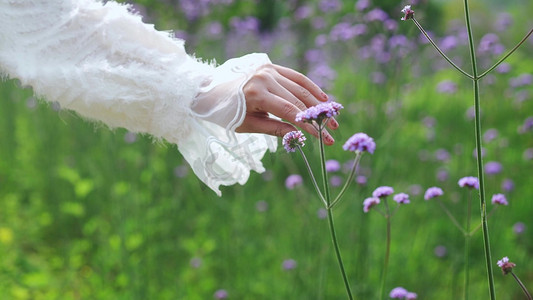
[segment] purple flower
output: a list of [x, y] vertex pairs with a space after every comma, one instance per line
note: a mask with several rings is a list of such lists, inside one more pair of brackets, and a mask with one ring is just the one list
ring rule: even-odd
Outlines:
[[296, 174], [291, 174], [293, 175], [290, 175], [286, 178], [285, 185], [287, 189], [291, 190], [298, 186], [302, 185], [303, 181], [302, 177], [300, 175]]
[[413, 292], [408, 292], [405, 297], [405, 300], [413, 300], [417, 299], [417, 294]]
[[457, 85], [453, 81], [447, 80], [443, 80], [445, 81], [441, 81], [437, 86], [437, 91], [441, 93], [450, 94], [454, 94], [457, 90]]
[[365, 185], [367, 184], [367, 180], [366, 176], [362, 175], [358, 175], [360, 176], [357, 176], [355, 180], [356, 180], [357, 184], [361, 185]]
[[439, 257], [440, 258], [445, 257], [447, 253], [447, 248], [445, 246], [441, 245], [440, 245], [436, 247], [435, 246], [434, 252], [435, 256]]
[[223, 289], [221, 289], [217, 290], [214, 294], [214, 298], [217, 299], [227, 299], [228, 297], [228, 293], [227, 291]]
[[287, 152], [295, 152], [298, 147], [302, 147], [306, 144], [304, 142], [306, 139], [302, 132], [300, 131], [291, 131], [284, 135], [283, 140], [282, 138], [282, 143], [284, 147]]
[[313, 9], [308, 5], [303, 5], [297, 9], [294, 14], [296, 20], [301, 20], [309, 18], [313, 12]]
[[435, 154], [437, 160], [440, 161], [445, 162], [449, 160], [450, 159], [450, 155], [448, 151], [444, 149], [438, 149]]
[[498, 131], [499, 130], [491, 128], [493, 129], [488, 129], [483, 136], [484, 139], [487, 143], [492, 141], [498, 137]]
[[371, 197], [366, 199], [365, 199], [363, 203], [363, 211], [366, 213], [368, 213], [371, 207], [372, 207], [379, 204], [380, 203], [380, 199], [379, 198]]
[[336, 160], [330, 159], [332, 160], [327, 160], [325, 163], [325, 167], [327, 172], [336, 172], [340, 170], [341, 168], [341, 167], [340, 163]]
[[388, 19], [388, 14], [384, 11], [382, 9], [376, 8], [367, 13], [365, 16], [366, 21], [370, 22], [375, 21], [380, 21], [382, 22]]
[[492, 197], [492, 201], [491, 199], [492, 204], [497, 205], [508, 205], [508, 202], [505, 196], [506, 195], [500, 194], [494, 194]]
[[494, 161], [490, 161], [485, 164], [485, 170], [487, 174], [492, 175], [497, 174], [501, 172], [503, 168], [501, 164], [501, 163]]
[[522, 222], [518, 222], [513, 225], [513, 232], [516, 234], [522, 234], [524, 233], [526, 229], [526, 225]]
[[320, 0], [319, 6], [320, 10], [324, 12], [329, 12], [336, 11], [340, 10], [341, 6], [341, 2], [338, 0], [322, 0], [321, 2]]
[[395, 195], [394, 194], [393, 199], [394, 201], [400, 204], [410, 204], [409, 195], [404, 193], [400, 193]]
[[375, 189], [372, 194], [374, 198], [381, 198], [386, 197], [394, 193], [394, 189], [392, 187], [386, 186], [382, 186]]
[[514, 182], [510, 179], [506, 179], [502, 181], [501, 187], [504, 191], [509, 192], [513, 190], [514, 190]]
[[349, 138], [343, 146], [344, 151], [362, 152], [366, 151], [372, 154], [375, 151], [376, 145], [373, 139], [366, 134], [364, 133], [357, 133], [355, 134]]
[[437, 172], [436, 176], [439, 181], [443, 182], [447, 180], [449, 176], [449, 174], [448, 170], [444, 169], [445, 168], [440, 168]]
[[293, 259], [287, 259], [282, 262], [282, 268], [287, 271], [295, 269], [297, 266], [297, 262]]
[[359, 11], [361, 11], [367, 9], [370, 5], [370, 1], [368, 0], [358, 0], [356, 4], [355, 3], [355, 8]]
[[479, 183], [477, 178], [475, 177], [469, 176], [461, 178], [458, 182], [458, 185], [461, 187], [465, 187], [479, 189]]
[[295, 120], [297, 122], [307, 122], [311, 123], [316, 120], [319, 124], [325, 119], [330, 118], [339, 114], [339, 111], [344, 107], [339, 103], [332, 101], [327, 102], [321, 103], [315, 106], [310, 107], [307, 109], [297, 114]]
[[443, 195], [443, 191], [441, 188], [437, 187], [431, 187], [426, 190], [424, 197], [425, 200], [429, 200], [433, 198], [438, 197]]
[[497, 265], [501, 268], [504, 275], [509, 274], [507, 273], [512, 272], [512, 269], [516, 266], [514, 263], [510, 262], [508, 256], [504, 257], [500, 260], [498, 260]]
[[448, 51], [453, 49], [457, 47], [458, 43], [457, 37], [452, 35], [451, 35], [443, 38], [440, 43], [440, 47], [442, 51]]
[[336, 187], [340, 186], [340, 184], [341, 186], [343, 181], [342, 177], [338, 176], [333, 176], [330, 178], [330, 182], [331, 186]]
[[389, 295], [390, 298], [397, 299], [403, 299], [407, 296], [408, 292], [405, 288], [401, 287], [397, 287], [393, 289], [392, 289]]
[[504, 74], [509, 72], [511, 69], [511, 65], [508, 63], [501, 63], [496, 69], [497, 72], [500, 73]]
[[521, 129], [521, 133], [524, 133], [529, 131], [533, 129], [533, 117], [528, 117], [524, 122]]
[[317, 217], [320, 219], [325, 219], [327, 216], [327, 210], [324, 208], [320, 208], [317, 212]]
[[414, 12], [411, 8], [411, 5], [406, 5], [401, 11], [404, 15], [405, 16], [400, 19], [404, 21], [406, 20], [414, 18]]

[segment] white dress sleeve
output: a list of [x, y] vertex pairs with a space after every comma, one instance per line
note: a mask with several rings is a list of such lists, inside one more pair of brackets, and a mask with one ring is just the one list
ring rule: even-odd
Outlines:
[[36, 94], [50, 101], [57, 101], [64, 108], [74, 111], [85, 118], [101, 122], [112, 128], [122, 127], [134, 132], [147, 133], [176, 145], [197, 176], [220, 196], [219, 186], [246, 182], [251, 171], [264, 172], [261, 160], [267, 150], [276, 151], [277, 138], [261, 134], [242, 134], [234, 132], [244, 119], [246, 108], [242, 87], [257, 68], [270, 62], [266, 54], [253, 54], [230, 60], [219, 66], [203, 62], [186, 54], [183, 41], [172, 37], [170, 33], [157, 31], [152, 25], [144, 24], [140, 17], [128, 11], [128, 6], [112, 2], [103, 3], [95, 0], [0, 0], [0, 73], [20, 80], [22, 84], [31, 86]]

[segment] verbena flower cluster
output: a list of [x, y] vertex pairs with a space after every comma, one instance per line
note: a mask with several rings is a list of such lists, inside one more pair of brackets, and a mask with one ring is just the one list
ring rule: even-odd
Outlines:
[[324, 102], [319, 104], [315, 106], [310, 107], [307, 109], [297, 114], [295, 120], [297, 122], [306, 122], [311, 123], [315, 121], [320, 124], [324, 120], [338, 115], [340, 110], [344, 108], [341, 104], [333, 101]]
[[380, 198], [386, 197], [394, 193], [394, 189], [392, 187], [386, 186], [382, 186], [377, 188], [376, 188], [373, 193], [372, 192], [373, 197]]
[[431, 187], [426, 190], [424, 197], [425, 200], [429, 200], [433, 198], [441, 196], [444, 194], [442, 189], [438, 187]]
[[406, 5], [401, 11], [404, 15], [405, 16], [400, 19], [404, 21], [406, 20], [411, 19], [414, 17], [414, 12], [411, 8], [411, 5]]
[[380, 203], [380, 199], [376, 197], [370, 197], [366, 199], [365, 199], [363, 203], [363, 211], [366, 213], [368, 213], [371, 207], [372, 207], [379, 204]]
[[459, 187], [463, 187], [479, 189], [479, 182], [477, 178], [475, 177], [469, 176], [461, 178], [458, 182]]
[[505, 275], [512, 271], [512, 269], [517, 265], [512, 262], [510, 262], [508, 256], [504, 257], [500, 260], [498, 260], [497, 265], [501, 268], [504, 275]]
[[393, 299], [397, 299], [412, 300], [417, 299], [417, 294], [413, 292], [409, 292], [409, 291], [402, 287], [395, 287], [397, 288], [393, 288], [389, 294], [389, 297]]
[[284, 147], [287, 152], [295, 152], [298, 146], [299, 147], [303, 147], [305, 144], [306, 137], [304, 135], [301, 131], [291, 131], [284, 135], [283, 140], [282, 138], [282, 143]]
[[353, 136], [349, 138], [343, 146], [344, 151], [361, 152], [368, 152], [372, 154], [375, 151], [376, 145], [373, 139], [366, 134], [364, 133], [357, 133], [353, 135]]
[[499, 205], [508, 205], [508, 202], [505, 196], [506, 195], [500, 194], [494, 194], [491, 200], [492, 204]]

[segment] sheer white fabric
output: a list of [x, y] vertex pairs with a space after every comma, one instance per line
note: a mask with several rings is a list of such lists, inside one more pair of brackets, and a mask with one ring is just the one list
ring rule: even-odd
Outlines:
[[147, 133], [176, 145], [197, 176], [220, 196], [219, 186], [246, 183], [251, 169], [258, 172], [264, 171], [261, 160], [267, 150], [275, 151], [278, 143], [275, 137], [259, 134], [239, 134], [234, 131], [243, 121], [246, 109], [242, 87], [257, 68], [270, 62], [266, 54], [253, 54], [230, 60], [218, 67], [198, 60], [185, 52], [183, 41], [172, 37], [169, 33], [155, 30], [153, 26], [142, 22], [140, 17], [129, 12], [127, 6], [113, 2], [102, 3], [93, 0], [0, 0], [0, 73], [20, 80], [22, 84], [32, 86], [35, 93], [50, 101], [58, 101], [62, 107], [76, 112], [85, 118], [102, 122], [110, 127], [122, 127], [134, 132]]

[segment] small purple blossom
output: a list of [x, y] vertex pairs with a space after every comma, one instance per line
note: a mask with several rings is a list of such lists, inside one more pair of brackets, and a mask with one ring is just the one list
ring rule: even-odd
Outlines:
[[497, 205], [508, 205], [508, 202], [505, 196], [506, 195], [500, 194], [494, 194], [491, 200], [492, 204]]
[[509, 261], [509, 259], [506, 255], [506, 257], [504, 257], [500, 260], [498, 260], [497, 265], [501, 268], [504, 275], [509, 274], [507, 273], [512, 272], [512, 269], [517, 265]]
[[362, 152], [366, 151], [372, 154], [374, 153], [376, 146], [376, 145], [373, 139], [366, 134], [364, 133], [356, 133], [346, 141], [346, 142], [343, 146], [344, 151]]
[[410, 202], [409, 195], [404, 193], [400, 193], [395, 195], [394, 194], [393, 199], [394, 201], [400, 204], [409, 204]]
[[287, 259], [282, 262], [282, 269], [286, 271], [292, 270], [296, 268], [297, 266], [297, 262], [293, 259]]
[[413, 300], [417, 299], [417, 294], [413, 292], [408, 292], [406, 296], [405, 295], [405, 300]]
[[375, 197], [372, 197], [365, 199], [363, 203], [363, 211], [366, 213], [368, 213], [371, 207], [372, 207], [379, 204], [380, 203], [380, 199]]
[[217, 290], [214, 294], [214, 298], [217, 299], [227, 299], [228, 297], [229, 296], [227, 291], [223, 289], [221, 289]]
[[513, 232], [518, 235], [525, 233], [526, 227], [525, 223], [521, 222], [518, 222], [513, 225]]
[[484, 134], [483, 137], [486, 143], [490, 142], [494, 140], [498, 137], [498, 130], [496, 129], [490, 128], [492, 129], [488, 129]]
[[396, 288], [392, 289], [389, 295], [390, 298], [397, 299], [403, 299], [407, 296], [408, 292], [405, 288], [401, 287], [394, 287]]
[[501, 163], [494, 161], [490, 161], [485, 164], [485, 171], [488, 175], [492, 175], [497, 174], [501, 172], [503, 168]]
[[445, 81], [441, 81], [437, 86], [437, 91], [441, 93], [448, 94], [454, 94], [457, 90], [457, 85], [455, 82], [448, 80], [443, 80]]
[[400, 19], [404, 21], [406, 20], [415, 18], [414, 17], [414, 12], [411, 8], [411, 5], [406, 5], [401, 11], [404, 15], [405, 16]]
[[355, 180], [357, 184], [362, 185], [366, 185], [367, 183], [367, 177], [363, 175], [358, 175]]
[[298, 147], [303, 147], [305, 144], [306, 137], [304, 135], [301, 131], [291, 131], [284, 135], [283, 140], [282, 138], [282, 143], [284, 147], [287, 152], [295, 152]]
[[317, 217], [320, 219], [325, 219], [327, 216], [327, 210], [324, 208], [320, 208], [317, 212]]
[[295, 120], [297, 122], [307, 122], [311, 123], [316, 120], [319, 124], [324, 120], [338, 115], [340, 110], [344, 107], [338, 103], [333, 101], [325, 102], [319, 104], [315, 106], [310, 107], [307, 109], [297, 114]]
[[445, 246], [441, 245], [435, 247], [434, 252], [435, 256], [442, 258], [446, 256], [447, 254], [447, 248]]
[[469, 176], [461, 178], [458, 182], [458, 185], [461, 187], [465, 187], [479, 189], [479, 183], [477, 178], [475, 177]]
[[330, 182], [331, 186], [336, 187], [337, 187], [341, 186], [343, 181], [342, 177], [338, 176], [333, 176], [330, 178]]
[[327, 160], [325, 163], [325, 167], [327, 172], [336, 172], [340, 170], [341, 169], [341, 165], [340, 165], [339, 161], [332, 159], [331, 160]]
[[291, 190], [298, 186], [302, 185], [303, 181], [302, 177], [300, 175], [296, 174], [291, 174], [293, 175], [290, 175], [286, 178], [285, 185], [287, 189]]
[[437, 187], [431, 187], [427, 189], [424, 195], [424, 199], [427, 200], [429, 200], [433, 198], [438, 197], [443, 195], [443, 191], [441, 188]]
[[382, 186], [375, 189], [372, 194], [374, 198], [381, 198], [386, 197], [394, 193], [394, 189], [392, 187], [386, 186]]
[[379, 8], [374, 8], [365, 15], [365, 18], [367, 22], [378, 21], [382, 22], [388, 19], [388, 15], [386, 12]]
[[506, 178], [508, 179], [504, 179], [501, 185], [501, 187], [504, 191], [509, 192], [513, 191], [515, 186], [514, 187], [514, 182], [510, 179]]

